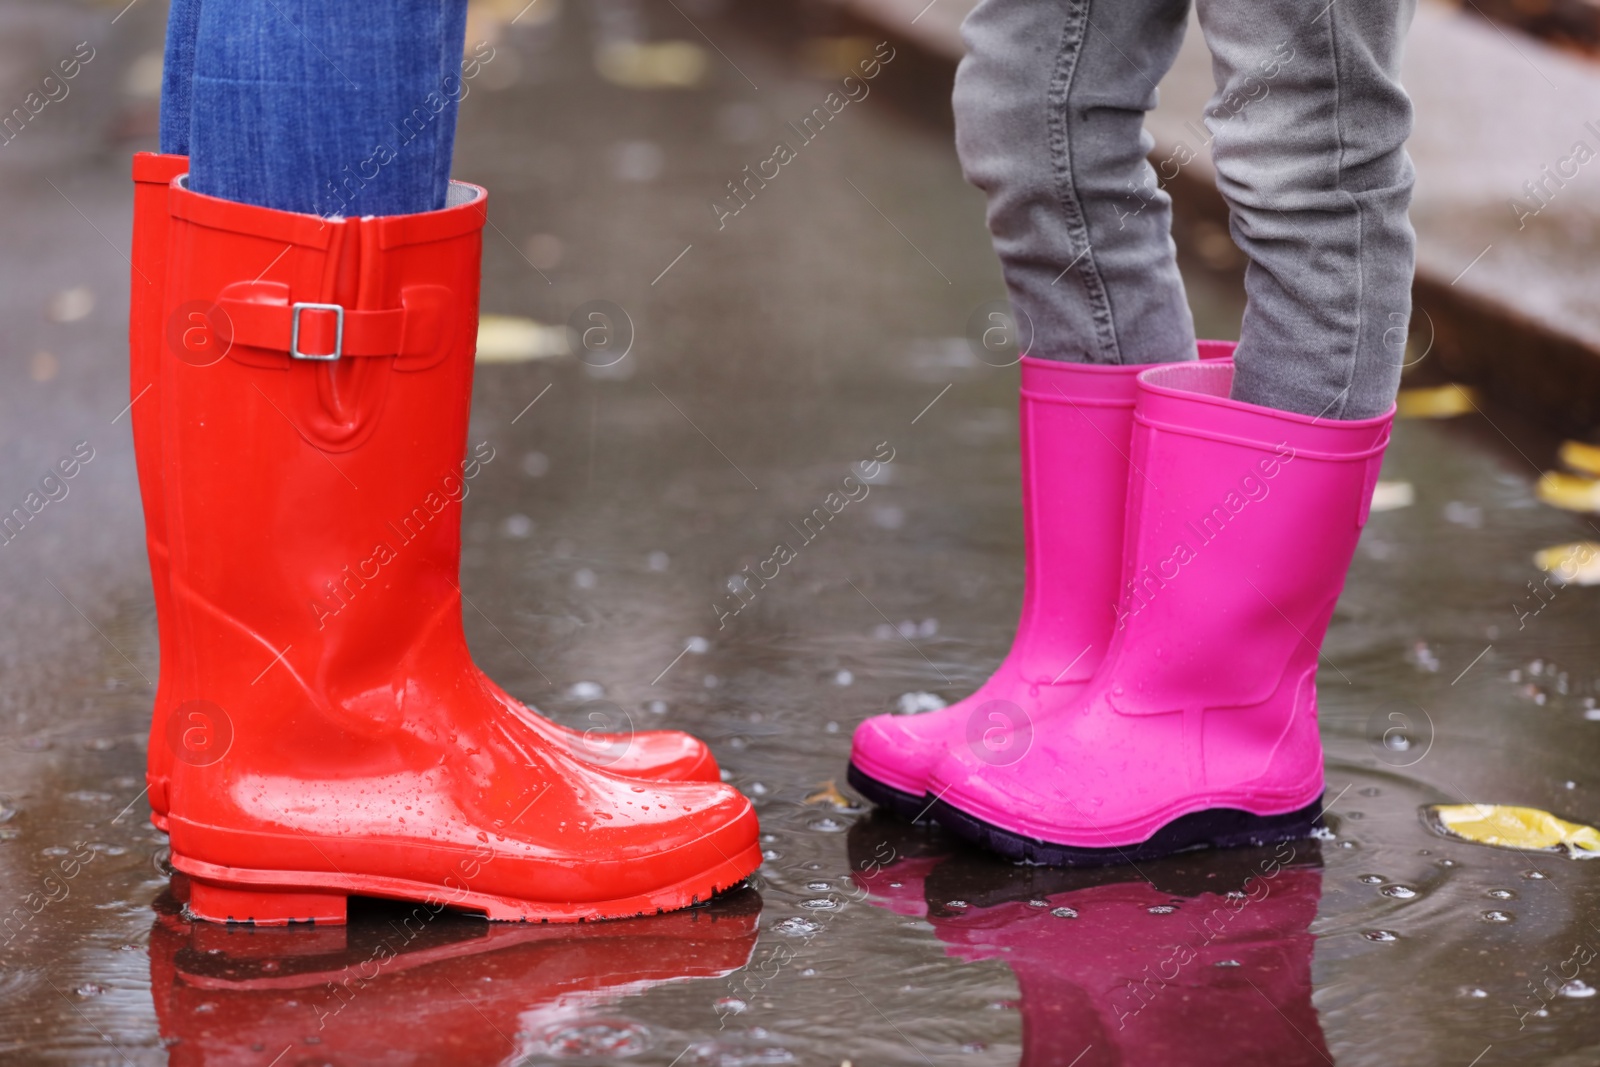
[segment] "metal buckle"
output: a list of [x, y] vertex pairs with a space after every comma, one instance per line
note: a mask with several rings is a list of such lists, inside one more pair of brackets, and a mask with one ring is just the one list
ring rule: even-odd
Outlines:
[[[342, 305], [329, 303], [296, 302], [292, 305], [290, 357], [294, 359], [320, 361], [338, 361], [342, 355], [343, 332], [345, 321], [345, 310]], [[301, 321], [301, 312], [308, 309], [332, 311], [336, 316], [335, 344], [332, 352], [328, 354], [310, 354], [301, 352], [298, 347]]]

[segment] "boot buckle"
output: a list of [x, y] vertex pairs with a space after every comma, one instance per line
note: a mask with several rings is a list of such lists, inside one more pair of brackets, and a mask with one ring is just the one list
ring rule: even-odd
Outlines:
[[[291, 306], [291, 326], [290, 357], [294, 359], [320, 361], [336, 361], [341, 358], [345, 323], [345, 309], [342, 305], [330, 303], [296, 302]], [[336, 317], [334, 345], [331, 353], [323, 354], [313, 354], [300, 351], [299, 346], [301, 323], [301, 313], [308, 309], [334, 312]]]

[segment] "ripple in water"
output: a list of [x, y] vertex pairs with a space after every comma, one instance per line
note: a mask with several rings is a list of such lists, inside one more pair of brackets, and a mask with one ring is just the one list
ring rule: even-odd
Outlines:
[[1487, 892], [1487, 896], [1494, 899], [1503, 900], [1514, 899], [1516, 895], [1515, 892], [1507, 889], [1500, 889], [1492, 889]]
[[1495, 923], [1506, 923], [1513, 921], [1513, 915], [1509, 912], [1498, 910], [1491, 910], [1483, 913], [1483, 920]]
[[813, 898], [800, 901], [800, 906], [810, 910], [835, 910], [840, 906], [838, 901], [830, 898]]
[[547, 1031], [541, 1041], [543, 1055], [559, 1058], [632, 1057], [650, 1048], [649, 1031], [644, 1025], [634, 1022], [601, 1020], [575, 1024]]
[[1393, 942], [1399, 940], [1399, 935], [1392, 931], [1379, 929], [1375, 930], [1364, 931], [1362, 936], [1370, 941], [1379, 942]]
[[1375, 874], [1360, 875], [1358, 880], [1364, 884], [1379, 884], [1384, 881], [1383, 876]]
[[1178, 909], [1172, 905], [1152, 905], [1147, 910], [1150, 914], [1163, 915], [1175, 913]]
[[1061, 906], [1051, 910], [1051, 915], [1060, 918], [1077, 918], [1079, 914], [1075, 909], [1065, 906]]
[[799, 916], [795, 916], [780, 921], [773, 925], [772, 932], [784, 936], [793, 936], [808, 937], [822, 930], [822, 925], [814, 921]]
[[1404, 900], [1414, 899], [1417, 895], [1416, 890], [1401, 884], [1393, 884], [1383, 888], [1380, 892], [1392, 898]]
[[790, 1051], [778, 1046], [752, 1046], [736, 1038], [697, 1043], [686, 1050], [693, 1058], [689, 1062], [716, 1067], [771, 1067], [793, 1063], [796, 1059]]

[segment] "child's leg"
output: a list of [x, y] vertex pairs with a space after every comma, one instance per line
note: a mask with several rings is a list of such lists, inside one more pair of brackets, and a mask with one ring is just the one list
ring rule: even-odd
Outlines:
[[968, 179], [989, 194], [988, 220], [1024, 341], [1032, 327], [1031, 356], [1103, 364], [1136, 364], [1194, 359], [1194, 328], [1174, 258], [1170, 229], [1170, 202], [1146, 157], [1154, 144], [1141, 123], [1156, 101], [1156, 84], [1171, 66], [1185, 29], [1189, 0], [983, 0], [962, 26], [968, 52], [958, 69], [954, 98], [958, 150]]
[[382, 5], [317, 3], [306, 0], [176, 0], [170, 14], [162, 118], [162, 150], [190, 154], [192, 189], [209, 195], [283, 210], [337, 216], [387, 215], [442, 208], [447, 185], [458, 100], [465, 91], [460, 69], [466, 0], [390, 0]]
[[1218, 92], [1207, 111], [1220, 189], [1231, 207], [1233, 237], [1251, 261], [1245, 276], [1248, 298], [1233, 388], [1235, 399], [1309, 415], [1345, 419], [1367, 418], [1387, 411], [1397, 390], [1410, 310], [1415, 237], [1406, 215], [1414, 173], [1403, 146], [1412, 126], [1411, 105], [1397, 78], [1401, 48], [1415, 0], [1337, 0], [1333, 4], [1198, 0], [1199, 17], [1212, 52]]

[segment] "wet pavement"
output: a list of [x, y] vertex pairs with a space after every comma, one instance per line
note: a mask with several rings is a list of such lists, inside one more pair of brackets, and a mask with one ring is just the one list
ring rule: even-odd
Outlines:
[[[955, 848], [936, 832], [872, 815], [841, 788], [851, 728], [879, 710], [960, 698], [1004, 655], [1021, 593], [1014, 367], [990, 366], [966, 339], [972, 314], [1003, 295], [976, 193], [962, 184], [935, 83], [902, 51], [805, 145], [792, 130], [878, 42], [843, 40], [825, 17], [764, 24], [711, 4], [541, 3], [511, 25], [520, 4], [477, 9], [473, 32], [496, 50], [464, 106], [456, 172], [491, 189], [483, 310], [557, 325], [601, 310], [611, 330], [577, 356], [480, 361], [472, 438], [494, 450], [465, 503], [466, 629], [480, 663], [508, 689], [572, 725], [676, 726], [701, 734], [761, 813], [767, 862], [745, 891], [681, 915], [572, 928], [497, 926], [371, 902], [344, 929], [250, 930], [188, 925], [168, 888], [164, 848], [140, 793], [157, 643], [125, 412], [127, 154], [152, 145], [148, 54], [161, 40], [160, 5], [6, 5], [3, 86], [15, 96], [84, 38], [97, 50], [68, 95], [0, 153], [5, 315], [0, 490], [9, 509], [63, 456], [93, 451], [67, 489], [1, 547], [0, 702], [0, 1060], [9, 1063], [488, 1063], [819, 1064], [1588, 1063], [1600, 1056], [1600, 865], [1448, 841], [1423, 824], [1422, 806], [1471, 800], [1533, 805], [1587, 823], [1600, 819], [1596, 589], [1539, 586], [1533, 551], [1597, 534], [1587, 519], [1538, 504], [1532, 487], [1558, 442], [1486, 402], [1483, 415], [1398, 423], [1383, 478], [1413, 484], [1414, 504], [1373, 514], [1328, 639], [1320, 681], [1330, 803], [1326, 836], [1289, 846], [1079, 873], [1016, 868]], [[1226, 336], [1239, 317], [1238, 277], [1187, 264], [1197, 315], [1206, 332]], [[797, 529], [859, 461], [893, 455], [869, 490], [808, 539]], [[727, 187], [783, 139], [796, 155], [734, 215]], [[729, 589], [781, 541], [800, 547], [775, 580]]]

